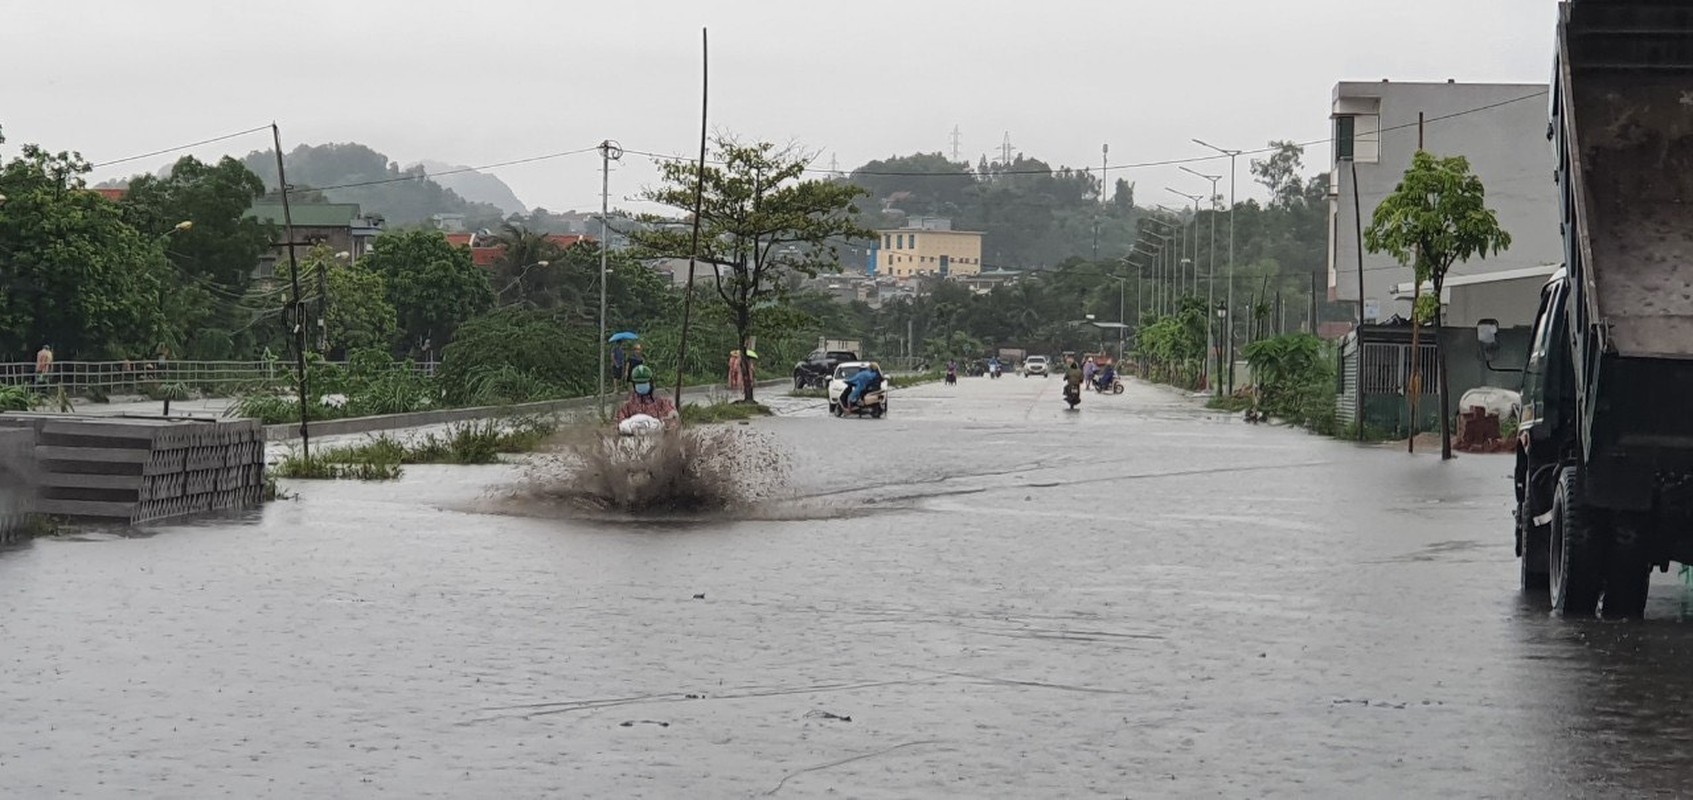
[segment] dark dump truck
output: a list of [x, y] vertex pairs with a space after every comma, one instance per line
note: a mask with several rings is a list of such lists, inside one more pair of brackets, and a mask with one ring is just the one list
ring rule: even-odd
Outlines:
[[1666, 1], [1571, 0], [1560, 4], [1549, 134], [1557, 159], [1566, 265], [1544, 286], [1525, 372], [1515, 474], [1517, 547], [1524, 590], [1550, 592], [1552, 604], [1566, 616], [1641, 617], [1652, 567], [1667, 570], [1670, 562], [1693, 563], [1693, 5]]

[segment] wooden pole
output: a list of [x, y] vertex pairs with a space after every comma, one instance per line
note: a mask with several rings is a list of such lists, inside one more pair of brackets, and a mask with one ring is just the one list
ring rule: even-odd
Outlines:
[[308, 419], [309, 387], [306, 359], [305, 307], [301, 299], [299, 272], [295, 248], [296, 239], [292, 225], [288, 183], [286, 177], [278, 124], [273, 122], [272, 127], [279, 186], [283, 211], [285, 244], [289, 261], [292, 293], [291, 300], [291, 313], [285, 316], [293, 323], [296, 356], [298, 403], [300, 415], [301, 456], [306, 463], [310, 463]]

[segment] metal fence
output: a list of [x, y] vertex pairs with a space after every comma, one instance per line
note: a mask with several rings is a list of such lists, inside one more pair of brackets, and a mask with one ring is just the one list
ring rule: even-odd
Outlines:
[[[1363, 392], [1366, 396], [1380, 394], [1404, 394], [1410, 381], [1412, 359], [1410, 345], [1399, 343], [1364, 343], [1362, 350], [1362, 357], [1359, 373]], [[1419, 342], [1418, 366], [1424, 394], [1430, 394], [1438, 373], [1438, 347], [1433, 341]]]
[[[45, 384], [74, 393], [97, 389], [109, 393], [138, 389], [147, 385], [181, 383], [191, 387], [233, 389], [245, 386], [282, 384], [293, 380], [293, 364], [279, 361], [203, 361], [172, 360], [164, 361], [55, 361], [42, 381], [33, 362], [0, 362], [0, 384], [17, 385]], [[413, 363], [412, 368], [423, 375], [433, 375], [435, 363]], [[345, 368], [346, 362], [328, 362]]]

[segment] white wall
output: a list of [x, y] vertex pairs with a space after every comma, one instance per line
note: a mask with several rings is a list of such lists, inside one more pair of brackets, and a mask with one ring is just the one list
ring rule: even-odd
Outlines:
[[[1453, 276], [1522, 268], [1563, 261], [1552, 150], [1547, 138], [1547, 103], [1544, 84], [1344, 83], [1335, 86], [1336, 112], [1356, 110], [1369, 98], [1380, 98], [1379, 161], [1357, 164], [1358, 195], [1363, 225], [1367, 229], [1375, 207], [1394, 190], [1417, 149], [1419, 111], [1424, 114], [1424, 149], [1441, 156], [1464, 155], [1487, 189], [1488, 205], [1498, 212], [1501, 225], [1513, 237], [1513, 247], [1499, 255], [1454, 266]], [[1356, 302], [1358, 295], [1356, 234], [1350, 163], [1335, 163], [1332, 173], [1330, 271], [1331, 288], [1336, 300]], [[1379, 301], [1383, 316], [1409, 313], [1409, 304], [1392, 300], [1391, 286], [1412, 280], [1411, 270], [1396, 263], [1390, 256], [1364, 253], [1365, 297]]]

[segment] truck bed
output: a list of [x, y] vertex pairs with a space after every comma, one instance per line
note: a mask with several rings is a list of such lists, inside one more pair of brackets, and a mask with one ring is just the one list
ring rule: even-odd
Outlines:
[[1569, 59], [1566, 92], [1579, 143], [1588, 256], [1599, 315], [1609, 328], [1609, 342], [1623, 356], [1693, 359], [1693, 45], [1693, 10], [1674, 3], [1584, 1], [1572, 4], [1566, 32]]

